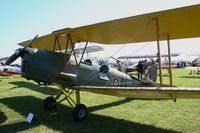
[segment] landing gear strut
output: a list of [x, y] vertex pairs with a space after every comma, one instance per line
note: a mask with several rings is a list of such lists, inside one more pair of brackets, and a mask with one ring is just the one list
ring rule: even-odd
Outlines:
[[[52, 96], [50, 89], [49, 92], [51, 95], [51, 96], [46, 98], [43, 103], [43, 106], [46, 111], [50, 111], [55, 109], [57, 104], [62, 102], [62, 101], [66, 100], [73, 109], [72, 114], [73, 119], [76, 121], [82, 121], [86, 119], [87, 117], [88, 111], [87, 113], [87, 108], [84, 104], [80, 104], [80, 95], [79, 90], [75, 90], [67, 89], [63, 87], [60, 87], [60, 91], [57, 93], [55, 97], [53, 97], [53, 94]], [[69, 96], [75, 92], [76, 94], [76, 102]], [[65, 98], [59, 99], [63, 94]]]

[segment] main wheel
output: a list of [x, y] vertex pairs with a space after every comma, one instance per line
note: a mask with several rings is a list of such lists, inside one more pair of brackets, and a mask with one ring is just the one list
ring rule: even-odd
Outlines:
[[80, 104], [76, 105], [76, 106], [73, 110], [73, 116], [74, 120], [78, 121], [82, 121], [86, 119], [87, 117], [87, 107], [83, 104]]
[[55, 109], [56, 107], [56, 100], [52, 97], [48, 97], [44, 100], [43, 105], [43, 106], [46, 111], [50, 111]]

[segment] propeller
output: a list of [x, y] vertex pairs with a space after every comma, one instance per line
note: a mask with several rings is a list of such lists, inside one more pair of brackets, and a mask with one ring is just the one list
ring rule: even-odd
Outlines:
[[5, 63], [5, 65], [9, 65], [13, 62], [19, 57], [22, 55], [23, 55], [25, 49], [31, 45], [34, 40], [39, 36], [37, 35], [25, 45], [24, 48], [22, 48], [15, 50], [15, 53], [11, 55]]

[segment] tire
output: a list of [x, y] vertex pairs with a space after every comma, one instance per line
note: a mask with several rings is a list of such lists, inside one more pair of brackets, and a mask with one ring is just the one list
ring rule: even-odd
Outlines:
[[88, 112], [87, 111], [87, 107], [83, 104], [80, 104], [76, 105], [76, 106], [73, 110], [73, 117], [75, 121], [82, 121], [86, 119], [87, 117]]
[[48, 97], [44, 100], [43, 105], [43, 106], [46, 111], [50, 111], [55, 109], [56, 107], [56, 100], [52, 97]]

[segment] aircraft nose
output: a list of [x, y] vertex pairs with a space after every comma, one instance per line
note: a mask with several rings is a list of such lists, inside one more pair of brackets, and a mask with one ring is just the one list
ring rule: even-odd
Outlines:
[[22, 48], [15, 50], [15, 53], [11, 55], [5, 63], [5, 65], [9, 65], [16, 60], [19, 56], [23, 56], [25, 49], [31, 45], [34, 40], [39, 36], [37, 34], [33, 39], [28, 42], [26, 46], [22, 49]]

